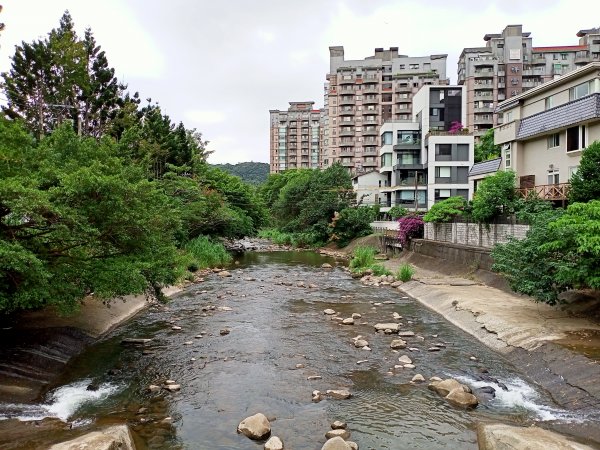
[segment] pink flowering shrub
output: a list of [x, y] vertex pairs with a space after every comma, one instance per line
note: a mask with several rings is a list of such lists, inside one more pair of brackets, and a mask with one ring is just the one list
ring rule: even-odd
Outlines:
[[398, 237], [401, 244], [403, 248], [407, 248], [410, 240], [414, 238], [419, 238], [423, 236], [424, 224], [422, 218], [416, 215], [408, 215], [398, 219], [399, 228], [398, 233]]
[[458, 121], [453, 121], [448, 131], [453, 134], [459, 133], [464, 128], [462, 123]]

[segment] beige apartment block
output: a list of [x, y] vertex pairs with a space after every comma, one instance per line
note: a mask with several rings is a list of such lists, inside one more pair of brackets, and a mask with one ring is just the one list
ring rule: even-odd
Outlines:
[[356, 175], [379, 168], [380, 127], [387, 121], [412, 121], [412, 97], [423, 85], [448, 85], [446, 74], [446, 54], [415, 57], [399, 54], [396, 46], [387, 50], [376, 48], [373, 55], [363, 59], [353, 60], [346, 60], [343, 46], [330, 47], [330, 69], [324, 91], [326, 116], [323, 125], [323, 150], [320, 167], [325, 168], [338, 161]]
[[494, 131], [495, 143], [502, 146], [502, 162], [501, 169], [516, 171], [519, 187], [523, 193], [534, 190], [540, 196], [549, 200], [565, 200], [568, 190], [568, 183], [572, 175], [578, 168], [582, 154], [590, 143], [600, 139], [600, 62], [592, 62], [583, 67], [498, 104], [498, 111], [502, 116], [503, 124], [496, 127]]
[[501, 119], [494, 110], [500, 102], [515, 97], [548, 81], [577, 69], [593, 61], [600, 61], [600, 29], [596, 28], [578, 31], [579, 42], [574, 45], [561, 45], [549, 47], [534, 47], [531, 34], [523, 31], [522, 25], [509, 25], [499, 34], [488, 34], [484, 35], [485, 47], [464, 48], [459, 58], [458, 67], [458, 84], [466, 86], [467, 104], [467, 115], [466, 126], [475, 133], [477, 139], [489, 129], [501, 123]]
[[270, 110], [270, 173], [278, 173], [289, 169], [310, 168], [319, 168], [320, 154], [320, 141], [322, 133], [321, 124], [324, 112], [322, 109], [314, 109], [314, 101], [290, 102], [290, 106], [286, 111]]

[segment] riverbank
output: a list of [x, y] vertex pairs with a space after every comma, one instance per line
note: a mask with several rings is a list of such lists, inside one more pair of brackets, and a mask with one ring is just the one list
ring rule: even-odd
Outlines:
[[[3, 345], [0, 351], [0, 397], [4, 402], [25, 403], [36, 401], [60, 375], [71, 359], [79, 354], [88, 346], [118, 326], [130, 320], [153, 302], [144, 295], [129, 295], [106, 304], [93, 298], [85, 298], [78, 312], [70, 316], [62, 316], [57, 312], [49, 308], [37, 311], [25, 312], [5, 320], [0, 333]], [[163, 295], [169, 297], [181, 291], [182, 287], [171, 286], [163, 289]]]
[[[592, 320], [575, 311], [575, 307], [564, 309], [534, 302], [531, 298], [486, 285], [488, 280], [500, 285], [495, 274], [475, 273], [468, 268], [446, 262], [410, 252], [382, 263], [394, 273], [401, 264], [408, 262], [417, 269], [413, 279], [398, 288], [424, 305], [440, 314], [457, 327], [470, 334], [489, 347], [501, 353], [516, 366], [532, 381], [548, 391], [556, 403], [566, 409], [577, 412], [584, 416], [588, 414], [597, 414], [600, 410], [600, 366], [598, 362], [598, 336], [600, 332], [600, 325], [597, 320]], [[600, 432], [595, 425], [589, 426], [584, 422], [557, 425], [557, 429], [566, 433], [600, 442]]]

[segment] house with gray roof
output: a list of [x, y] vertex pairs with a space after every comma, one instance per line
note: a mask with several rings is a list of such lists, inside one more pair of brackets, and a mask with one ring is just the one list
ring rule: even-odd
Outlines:
[[502, 158], [499, 169], [516, 171], [519, 191], [523, 195], [534, 192], [544, 199], [566, 201], [570, 178], [578, 169], [582, 154], [590, 143], [600, 139], [600, 62], [592, 62], [581, 68], [515, 96], [499, 104], [496, 111], [502, 115], [502, 124], [494, 128], [494, 142], [502, 148]]

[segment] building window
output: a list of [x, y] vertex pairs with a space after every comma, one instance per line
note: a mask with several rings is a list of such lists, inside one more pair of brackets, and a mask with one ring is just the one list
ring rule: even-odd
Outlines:
[[392, 132], [384, 132], [382, 135], [382, 144], [385, 145], [391, 145], [392, 143]]
[[567, 60], [568, 59], [568, 55], [566, 53], [562, 53], [561, 55], [561, 59], [563, 60]]
[[451, 190], [449, 189], [436, 189], [434, 192], [435, 198], [436, 200], [448, 198], [451, 196]]
[[570, 100], [575, 100], [583, 97], [589, 95], [592, 91], [591, 87], [592, 89], [591, 81], [587, 82], [586, 82], [574, 87], [569, 89]]
[[567, 152], [580, 150], [585, 148], [586, 144], [586, 127], [587, 126], [583, 125], [572, 127], [567, 129], [566, 134], [567, 143], [566, 144], [566, 148]]
[[548, 170], [548, 184], [559, 184], [559, 170], [557, 169], [550, 169], [552, 170]]
[[437, 155], [446, 156], [451, 156], [451, 144], [436, 144], [436, 151]]
[[419, 64], [410, 64], [409, 67], [409, 69], [419, 69]]
[[511, 168], [512, 164], [512, 158], [511, 147], [510, 143], [508, 144], [504, 144], [503, 148], [505, 167], [506, 169]]
[[559, 133], [555, 133], [547, 137], [547, 146], [548, 148], [552, 148], [559, 147], [560, 145], [560, 135]]
[[579, 168], [579, 166], [573, 166], [569, 167], [569, 181], [575, 173], [576, 173]]
[[546, 110], [550, 109], [556, 105], [555, 100], [555, 96], [550, 96], [545, 99], [545, 108]]
[[436, 178], [450, 178], [451, 176], [451, 168], [449, 167], [438, 166], [434, 169], [436, 169]]

